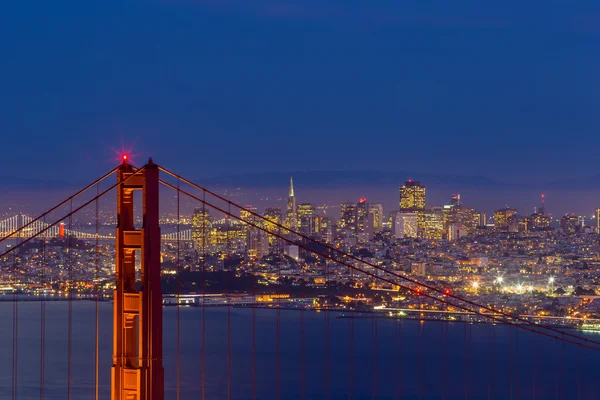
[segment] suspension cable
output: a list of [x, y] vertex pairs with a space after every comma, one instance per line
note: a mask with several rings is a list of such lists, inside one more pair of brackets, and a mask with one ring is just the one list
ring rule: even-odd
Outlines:
[[[180, 400], [181, 366], [181, 339], [180, 316], [181, 279], [180, 246], [180, 192], [177, 190], [177, 332], [176, 345], [177, 349], [176, 382], [176, 400]], [[178, 188], [180, 183], [178, 180]]]
[[51, 213], [67, 203], [80, 195], [95, 185], [101, 182], [105, 179], [111, 175], [116, 171], [118, 167], [115, 167], [114, 169], [97, 179], [93, 182], [61, 202], [30, 221], [17, 229], [13, 232], [6, 236], [0, 238], [0, 243], [9, 238], [19, 233], [33, 224], [39, 221]]
[[[519, 322], [530, 325], [534, 325], [539, 328], [561, 335], [567, 336], [585, 342], [600, 345], [600, 341], [590, 339], [577, 335], [561, 331], [552, 327], [548, 326], [534, 324], [526, 319], [506, 313], [488, 306], [477, 303], [454, 294], [419, 281], [404, 275], [391, 271], [347, 253], [334, 247], [316, 240], [291, 229], [280, 224], [275, 223], [273, 224], [284, 229], [288, 232], [301, 238], [324, 247], [329, 251], [339, 254], [344, 258], [348, 258], [398, 278], [420, 286], [442, 295], [447, 296], [470, 305]], [[267, 218], [251, 210], [247, 210], [242, 206], [219, 195], [178, 175], [163, 167], [158, 166], [160, 170], [183, 182], [216, 198], [245, 211], [264, 220], [268, 221]], [[477, 312], [478, 315], [487, 316], [483, 313]], [[434, 297], [430, 297], [435, 300], [444, 301]], [[169, 185], [169, 184], [161, 180], [162, 184]], [[494, 319], [502, 323], [502, 319]], [[241, 222], [247, 222], [242, 219], [238, 218]], [[170, 187], [175, 190], [176, 188]]]
[[[99, 240], [99, 199], [96, 199], [95, 204], [95, 272], [94, 276], [95, 280], [95, 350], [95, 400], [99, 400], [99, 280], [100, 262], [99, 255], [100, 257]], [[99, 184], [96, 184], [96, 195], [99, 196]]]
[[[46, 255], [46, 239], [45, 236], [42, 240], [42, 257], [41, 280], [41, 289], [42, 287], [40, 306], [40, 313], [41, 317], [40, 326], [40, 400], [43, 400], [45, 396], [44, 390], [45, 384], [45, 351], [46, 319], [46, 261], [47, 263]], [[43, 220], [45, 223], [45, 216]]]
[[68, 400], [72, 400], [72, 342], [73, 320], [73, 310], [72, 306], [73, 286], [74, 282], [73, 275], [72, 256], [73, 236], [72, 234], [73, 230], [72, 221], [73, 201], [71, 198], [70, 203], [70, 214], [68, 218], [69, 233], [68, 238], [68, 276], [67, 280], [68, 284], [67, 288], [68, 306], [68, 349], [67, 353], [68, 359], [68, 375], [67, 396]]
[[34, 235], [28, 238], [23, 241], [18, 243], [14, 246], [0, 254], [0, 258], [1, 258], [13, 252], [17, 249], [31, 241], [66, 219], [75, 214], [79, 211], [103, 196], [110, 191], [120, 185], [124, 183], [132, 177], [140, 172], [145, 169], [145, 165], [144, 167], [138, 169], [133, 173], [122, 179], [98, 195], [86, 202], [69, 213], [56, 221], [43, 228], [38, 232]]
[[[520, 329], [552, 338], [556, 338], [575, 345], [595, 350], [600, 350], [600, 347], [590, 345], [542, 331], [528, 326], [542, 327], [523, 319], [524, 324], [520, 324], [488, 314], [485, 314], [480, 311], [439, 298], [400, 283], [389, 278], [377, 276], [374, 272], [369, 272], [344, 261], [335, 258], [329, 254], [313, 249], [304, 244], [274, 233], [251, 222], [246, 221], [221, 208], [203, 200], [181, 189], [181, 193], [197, 201], [202, 202], [208, 206], [239, 221], [249, 224], [261, 230], [272, 234], [289, 243], [343, 265], [361, 273], [381, 280], [387, 283], [398, 286], [415, 294], [419, 294], [436, 301], [441, 302], [460, 309], [467, 312], [473, 313], [485, 318], [516, 327]], [[158, 180], [161, 184], [174, 190], [178, 190], [176, 187], [162, 180]], [[375, 266], [376, 269], [389, 273], [386, 269]], [[557, 331], [560, 334], [568, 336], [568, 333]], [[576, 335], [571, 335], [577, 338], [581, 338]], [[448, 293], [447, 297], [452, 297]], [[496, 314], [502, 314], [497, 311]]]

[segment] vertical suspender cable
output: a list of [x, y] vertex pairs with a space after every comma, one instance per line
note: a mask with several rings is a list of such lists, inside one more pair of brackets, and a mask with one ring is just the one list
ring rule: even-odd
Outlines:
[[[281, 323], [280, 308], [280, 304], [279, 299], [276, 299], [277, 304], [276, 315], [276, 399], [280, 400], [281, 392], [281, 356], [280, 352], [281, 342], [281, 328], [280, 321]], [[278, 277], [278, 284], [282, 283], [281, 282], [281, 263], [277, 263]], [[281, 233], [281, 228], [279, 228], [279, 232]]]
[[[95, 276], [94, 274], [95, 282], [95, 400], [99, 400], [99, 300], [100, 290], [99, 282], [100, 260], [99, 237], [99, 197], [95, 203]], [[99, 185], [96, 183], [96, 195], [99, 196]]]
[[519, 399], [519, 330], [515, 328], [515, 398]]
[[[256, 282], [258, 275], [256, 269], [256, 263], [251, 259], [252, 265], [252, 296], [253, 300], [252, 315], [252, 378], [252, 400], [256, 400], [256, 309], [257, 305], [256, 296]], [[255, 216], [252, 217], [254, 223], [256, 223]], [[254, 231], [257, 235], [262, 232]], [[249, 227], [248, 230], [252, 230], [254, 228]], [[260, 238], [258, 238], [258, 242], [261, 243]], [[279, 370], [278, 365], [276, 370]]]
[[[72, 215], [69, 215], [69, 226], [68, 249], [68, 294], [67, 292], [68, 300], [68, 400], [72, 400], [72, 333], [73, 321], [72, 298], [73, 275], [72, 256], [72, 238], [73, 236]], [[73, 209], [73, 202], [71, 198], [70, 203], [70, 212], [72, 213]]]
[[398, 318], [395, 325], [395, 368], [394, 381], [396, 382], [395, 387], [395, 399], [398, 400], [401, 398], [402, 384], [402, 363], [401, 340], [401, 323]]
[[514, 372], [513, 363], [514, 356], [513, 355], [513, 344], [512, 325], [509, 325], [508, 329], [509, 329], [509, 377], [510, 382], [509, 389], [510, 399], [512, 400], [513, 398], [514, 389], [513, 384], [513, 376]]
[[201, 317], [202, 321], [201, 342], [201, 368], [202, 372], [201, 379], [201, 396], [202, 400], [205, 400], [205, 390], [206, 368], [205, 358], [206, 352], [206, 317], [205, 319], [206, 307], [205, 303], [206, 295], [206, 240], [207, 236], [206, 227], [207, 218], [206, 211], [206, 191], [203, 191], [202, 218], [202, 238], [201, 242], [202, 246], [202, 265], [201, 269], [202, 273], [202, 283], [201, 287], [202, 297], [202, 308]]
[[[45, 372], [45, 342], [46, 320], [46, 305], [45, 301], [46, 293], [45, 294], [46, 288], [46, 238], [45, 235], [42, 239], [42, 256], [41, 279], [41, 286], [40, 313], [41, 317], [40, 330], [40, 400], [44, 400]], [[44, 221], [45, 223], [45, 216]]]
[[347, 352], [348, 360], [348, 400], [351, 400], [353, 397], [353, 373], [354, 365], [353, 367], [354, 357], [353, 351], [354, 349], [353, 337], [354, 329], [354, 320], [353, 315], [348, 315], [347, 324], [348, 322], [348, 348]]
[[558, 400], [559, 398], [559, 368], [558, 353], [558, 349], [557, 349], [559, 345], [558, 339], [554, 339], [554, 350], [555, 372], [555, 399]]
[[469, 326], [468, 324], [469, 332], [469, 398], [473, 398], [473, 351], [472, 330], [472, 320], [470, 317]]
[[330, 299], [329, 286], [329, 266], [325, 259], [325, 300], [323, 305], [324, 315], [324, 350], [323, 354], [324, 358], [324, 375], [323, 373], [324, 381], [324, 399], [327, 400], [329, 397], [329, 376], [330, 372], [329, 365], [329, 320]]
[[304, 289], [305, 285], [304, 274], [304, 268], [301, 267], [301, 272], [300, 270], [301, 278], [300, 289], [302, 301], [301, 305], [300, 314], [300, 358], [299, 356], [300, 364], [300, 400], [304, 400], [305, 396], [305, 382], [304, 359], [304, 326], [305, 296]]
[[[226, 251], [227, 253], [226, 258], [228, 262], [227, 275], [227, 294], [228, 298], [227, 305], [227, 399], [231, 400], [231, 303], [232, 299], [231, 294], [231, 270], [232, 266], [231, 255], [231, 241], [230, 222], [230, 218], [226, 215], [227, 227], [227, 247]], [[228, 202], [228, 213], [231, 214], [231, 204]]]
[[532, 399], [535, 400], [536, 398], [536, 367], [535, 346], [535, 338], [532, 334], [530, 338], [531, 342], [531, 348], [532, 366], [531, 370], [532, 374]]
[[[13, 349], [12, 353], [13, 357], [12, 362], [12, 399], [16, 400], [17, 396], [18, 358], [18, 302], [17, 283], [18, 285], [17, 276], [17, 257], [15, 251], [13, 255], [12, 281], [13, 289]], [[18, 237], [22, 234], [17, 237], [17, 242], [19, 241]]]
[[180, 182], [178, 178], [177, 183], [178, 190], [177, 191], [177, 311], [177, 333], [176, 344], [177, 350], [176, 381], [176, 399], [180, 400], [181, 367], [181, 341], [180, 334], [181, 336], [180, 319], [180, 307], [181, 285], [181, 281], [180, 242], [180, 192], [179, 190]]

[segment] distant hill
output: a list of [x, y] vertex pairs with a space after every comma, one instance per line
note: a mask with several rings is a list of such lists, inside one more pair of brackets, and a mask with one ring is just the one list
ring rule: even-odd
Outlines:
[[255, 174], [240, 174], [221, 176], [199, 180], [208, 185], [247, 187], [280, 187], [289, 181], [290, 176], [294, 177], [294, 182], [306, 187], [334, 187], [400, 185], [407, 179], [420, 180], [425, 185], [483, 188], [515, 187], [516, 185], [506, 183], [480, 176], [469, 176], [434, 174], [422, 174], [407, 172], [361, 171], [298, 171], [294, 172], [279, 172]]

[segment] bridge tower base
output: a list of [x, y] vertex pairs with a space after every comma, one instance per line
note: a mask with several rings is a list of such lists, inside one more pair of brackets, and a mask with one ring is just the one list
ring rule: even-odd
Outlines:
[[[159, 215], [159, 168], [151, 160], [137, 175], [125, 158], [123, 164], [117, 169], [117, 180], [129, 179], [117, 187], [116, 270], [116, 288], [114, 292], [113, 363], [111, 374], [111, 400], [164, 400], [164, 373], [162, 363], [162, 293], [160, 283], [160, 238]], [[141, 229], [136, 229], [134, 223], [134, 191], [142, 191], [142, 203], [143, 221]], [[141, 282], [138, 288], [136, 284], [136, 269], [135, 254], [140, 251]]]

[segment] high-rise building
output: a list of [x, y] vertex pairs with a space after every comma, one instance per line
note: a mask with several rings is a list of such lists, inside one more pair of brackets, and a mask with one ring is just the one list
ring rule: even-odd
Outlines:
[[418, 231], [417, 217], [417, 213], [411, 212], [397, 212], [394, 218], [393, 231], [394, 237], [398, 239], [409, 238], [416, 238]]
[[192, 238], [193, 244], [196, 249], [200, 251], [206, 251], [207, 247], [209, 243], [209, 238], [211, 234], [212, 226], [212, 220], [210, 215], [209, 210], [204, 207], [200, 208], [195, 208], [192, 218]]
[[247, 232], [246, 237], [246, 249], [248, 258], [253, 259], [259, 259], [268, 255], [269, 253], [269, 242], [268, 235], [264, 232], [260, 230], [256, 229], [252, 229]]
[[286, 214], [286, 227], [296, 231], [298, 224], [297, 215], [296, 200], [294, 192], [293, 180], [290, 176], [290, 185], [287, 205]]
[[596, 220], [596, 233], [600, 234], [600, 208], [598, 208], [595, 210], [596, 216], [595, 214]]
[[496, 210], [494, 213], [494, 229], [498, 231], [508, 231], [509, 227], [509, 223], [513, 217], [517, 217], [517, 210], [507, 207], [502, 209]]
[[461, 206], [461, 199], [460, 194], [453, 194], [451, 200], [451, 205], [455, 207]]
[[[278, 234], [286, 234], [285, 230], [280, 227], [282, 220], [282, 210], [278, 207], [270, 207], [265, 209], [263, 215], [268, 221], [263, 220], [263, 224], [266, 229], [271, 232]], [[268, 241], [272, 246], [280, 242], [277, 237], [273, 235], [268, 235]]]
[[560, 227], [563, 232], [568, 233], [574, 233], [578, 231], [579, 230], [580, 222], [578, 217], [573, 214], [567, 214], [561, 218], [560, 223]]
[[356, 230], [356, 224], [357, 208], [355, 203], [344, 203], [340, 205], [340, 212], [339, 229], [346, 229], [355, 232]]
[[428, 239], [443, 239], [446, 234], [444, 223], [444, 219], [442, 209], [441, 207], [433, 207], [432, 209], [428, 210], [418, 213], [419, 219], [419, 227], [422, 231], [422, 237]]
[[297, 216], [298, 224], [300, 232], [304, 233], [309, 235], [315, 233], [315, 225], [316, 209], [314, 205], [310, 203], [302, 203], [297, 206]]
[[369, 215], [369, 219], [372, 220], [372, 228], [374, 232], [379, 232], [383, 230], [383, 206], [380, 204], [369, 204], [368, 209]]
[[245, 205], [243, 209], [240, 210], [240, 218], [243, 220], [241, 221], [250, 222], [254, 224], [261, 224], [262, 219], [254, 215], [257, 213], [257, 208], [250, 205]]
[[419, 181], [407, 180], [404, 185], [400, 186], [400, 211], [414, 212], [415, 211], [423, 211], [426, 206], [426, 190], [425, 186], [422, 186]]
[[368, 226], [368, 218], [369, 214], [368, 212], [369, 208], [368, 203], [366, 198], [361, 198], [356, 206], [356, 229], [357, 233], [360, 232], [364, 232]]

